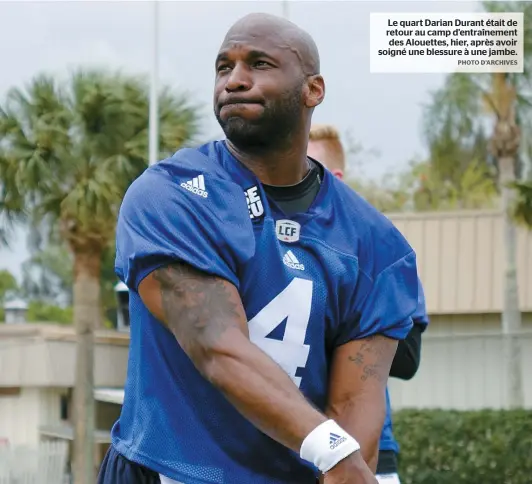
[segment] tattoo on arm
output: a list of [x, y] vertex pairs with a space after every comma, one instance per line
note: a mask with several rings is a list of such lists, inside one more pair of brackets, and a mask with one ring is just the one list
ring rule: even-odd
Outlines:
[[223, 279], [202, 272], [184, 263], [178, 263], [156, 270], [153, 274], [154, 279], [159, 282], [160, 286], [163, 310], [166, 324], [173, 333], [185, 352], [192, 357], [195, 350], [216, 343], [227, 329], [231, 327], [239, 327], [238, 322], [244, 315], [238, 294], [231, 284]]
[[348, 359], [358, 367], [362, 369], [362, 373], [361, 380], [374, 379], [380, 382], [384, 382], [388, 379], [389, 367], [386, 356], [386, 351], [389, 347], [389, 344], [384, 337], [376, 334], [365, 339], [355, 355], [349, 355]]

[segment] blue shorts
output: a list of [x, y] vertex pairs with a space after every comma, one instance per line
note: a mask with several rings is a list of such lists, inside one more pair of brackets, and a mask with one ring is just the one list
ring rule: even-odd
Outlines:
[[160, 478], [158, 473], [151, 470], [136, 463], [130, 461], [117, 452], [111, 444], [102, 464], [99, 473], [97, 483], [100, 484], [161, 484]]
[[[161, 478], [158, 473], [131, 461], [130, 461], [123, 456], [111, 445], [102, 463], [98, 477], [97, 484], [161, 484]], [[165, 480], [164, 476], [162, 479]]]

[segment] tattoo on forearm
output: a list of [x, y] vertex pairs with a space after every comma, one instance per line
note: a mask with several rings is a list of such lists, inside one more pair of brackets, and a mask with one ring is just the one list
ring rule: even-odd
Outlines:
[[358, 367], [362, 367], [362, 373], [361, 380], [365, 381], [370, 378], [376, 379], [380, 382], [386, 381], [388, 377], [389, 369], [387, 371], [386, 356], [386, 350], [389, 345], [387, 341], [380, 335], [373, 335], [364, 340], [361, 346], [355, 355], [348, 356], [348, 359]]
[[231, 290], [228, 282], [201, 272], [184, 263], [178, 263], [156, 270], [152, 276], [160, 283], [163, 309], [166, 319], [166, 324], [174, 334], [185, 351], [189, 354], [197, 343], [210, 344], [216, 341], [229, 327], [234, 326], [241, 315], [240, 303]]

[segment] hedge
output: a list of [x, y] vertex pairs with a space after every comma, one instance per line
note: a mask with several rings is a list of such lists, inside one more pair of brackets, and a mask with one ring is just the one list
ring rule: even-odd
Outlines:
[[394, 433], [400, 445], [399, 465], [401, 484], [532, 484], [532, 411], [520, 410], [498, 411], [487, 410], [462, 412], [458, 411], [428, 410], [419, 411], [404, 410], [394, 413]]

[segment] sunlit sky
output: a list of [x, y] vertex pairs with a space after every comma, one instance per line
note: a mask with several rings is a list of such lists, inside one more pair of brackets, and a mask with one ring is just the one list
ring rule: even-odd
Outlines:
[[[365, 169], [364, 176], [375, 177], [403, 167], [413, 158], [424, 154], [424, 145], [421, 136], [421, 106], [429, 100], [430, 92], [442, 85], [444, 74], [370, 74], [369, 69], [369, 12], [463, 12], [479, 10], [478, 2], [432, 1], [404, 2], [397, 1], [381, 2], [375, 0], [370, 2], [352, 1], [290, 2], [288, 10], [290, 19], [308, 31], [314, 38], [320, 51], [327, 92], [325, 101], [315, 112], [314, 121], [336, 124], [342, 134], [349, 133], [368, 150], [375, 150], [379, 153]], [[47, 72], [66, 75], [70, 69], [79, 66], [99, 66], [134, 73], [148, 73], [152, 62], [153, 5], [148, 2], [26, 2], [10, 2], [0, 1], [0, 39], [2, 66], [0, 77], [0, 103], [11, 86], [23, 86], [36, 73]], [[235, 20], [250, 12], [266, 12], [282, 15], [282, 2], [241, 1], [189, 2], [160, 2], [159, 9], [159, 69], [161, 82], [189, 92], [193, 100], [204, 107], [203, 133], [206, 138], [221, 137], [221, 132], [212, 113], [211, 105], [215, 55], [226, 31]], [[28, 257], [24, 231], [19, 228], [12, 241], [12, 249], [0, 251], [0, 268], [6, 268], [20, 277], [20, 264]]]

